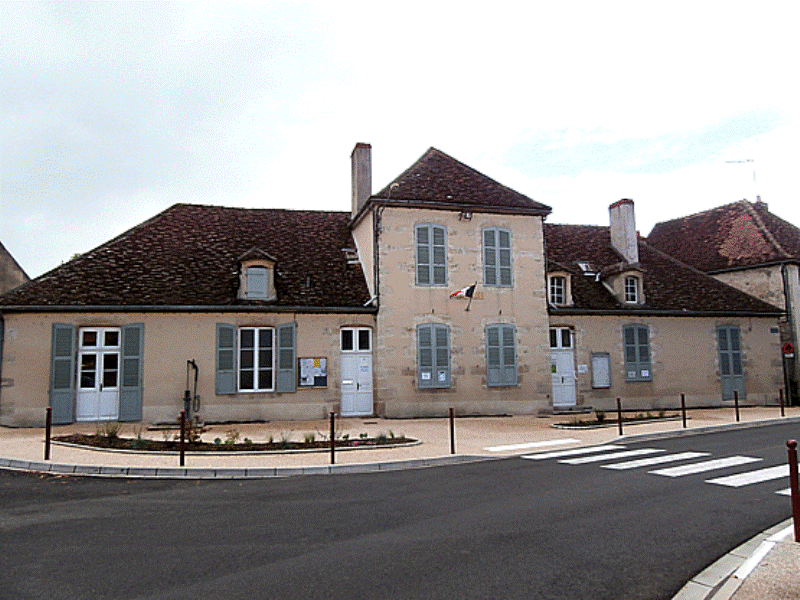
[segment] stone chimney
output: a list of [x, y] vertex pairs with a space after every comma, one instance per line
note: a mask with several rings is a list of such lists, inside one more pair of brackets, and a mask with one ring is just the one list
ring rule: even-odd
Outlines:
[[364, 143], [357, 143], [351, 154], [352, 176], [352, 217], [354, 217], [370, 197], [372, 193], [371, 168], [371, 145]]
[[612, 247], [623, 257], [627, 263], [639, 263], [637, 232], [636, 233], [634, 210], [634, 202], [630, 199], [622, 199], [609, 206], [610, 220], [610, 231]]

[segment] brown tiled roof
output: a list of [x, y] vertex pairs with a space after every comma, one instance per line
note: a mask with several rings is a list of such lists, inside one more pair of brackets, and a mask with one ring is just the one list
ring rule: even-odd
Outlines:
[[[178, 204], [107, 243], [68, 262], [25, 285], [0, 297], [0, 306], [242, 306], [256, 305], [309, 307], [362, 307], [370, 298], [361, 264], [348, 265], [344, 249], [356, 247], [348, 227], [350, 215], [345, 212], [300, 211], [265, 209], [248, 209]], [[239, 259], [255, 248], [276, 260], [275, 285], [278, 299], [273, 301], [237, 300]]]
[[421, 158], [383, 189], [372, 197], [391, 204], [417, 206], [427, 204], [443, 207], [464, 208], [472, 208], [476, 210], [507, 210], [512, 209], [516, 212], [531, 212], [535, 214], [550, 214], [551, 208], [505, 186], [487, 176], [434, 148], [430, 148]]
[[800, 229], [769, 212], [767, 205], [761, 202], [751, 203], [744, 200], [692, 215], [656, 224], [647, 239], [649, 244], [702, 271], [711, 272], [754, 266], [788, 260], [800, 261]]
[[624, 306], [593, 276], [584, 275], [576, 261], [587, 261], [600, 271], [619, 264], [622, 260], [611, 246], [609, 227], [593, 226], [545, 224], [545, 239], [549, 271], [570, 271], [574, 307], [553, 310], [552, 312], [567, 312], [571, 310], [604, 311], [616, 311], [627, 314], [639, 311], [674, 313], [722, 312], [727, 313], [780, 313], [778, 309], [684, 264], [654, 248], [642, 240], [639, 241], [639, 269], [643, 272], [645, 305], [636, 309]]

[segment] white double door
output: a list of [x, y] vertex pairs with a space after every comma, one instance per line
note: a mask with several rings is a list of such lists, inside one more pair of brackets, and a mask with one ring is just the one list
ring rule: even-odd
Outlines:
[[120, 328], [93, 328], [79, 330], [79, 346], [76, 405], [76, 421], [92, 421], [115, 420], [119, 415], [120, 349]]
[[372, 352], [371, 348], [372, 331], [368, 328], [342, 328], [341, 334], [341, 416], [370, 416], [374, 413], [373, 398]]

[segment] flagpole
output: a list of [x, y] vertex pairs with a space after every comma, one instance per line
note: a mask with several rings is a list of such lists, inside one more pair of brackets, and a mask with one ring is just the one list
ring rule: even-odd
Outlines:
[[465, 312], [469, 311], [474, 294], [477, 284], [477, 280], [474, 285], [475, 287], [473, 290], [473, 294], [471, 295], [470, 295], [468, 303], [466, 309], [465, 307]]

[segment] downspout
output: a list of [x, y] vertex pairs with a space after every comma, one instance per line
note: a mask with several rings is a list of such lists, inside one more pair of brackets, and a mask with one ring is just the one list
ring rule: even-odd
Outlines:
[[[786, 316], [789, 328], [789, 341], [795, 348], [796, 353], [797, 349], [794, 333], [794, 322], [792, 310], [792, 304], [790, 296], [791, 286], [787, 274], [787, 263], [783, 262], [781, 265], [781, 270], [785, 304]], [[784, 357], [782, 352], [782, 361], [784, 365], [784, 384], [787, 391], [787, 404], [793, 405], [792, 382], [796, 382], [793, 371], [790, 374], [788, 361], [797, 359], [788, 359]]]

